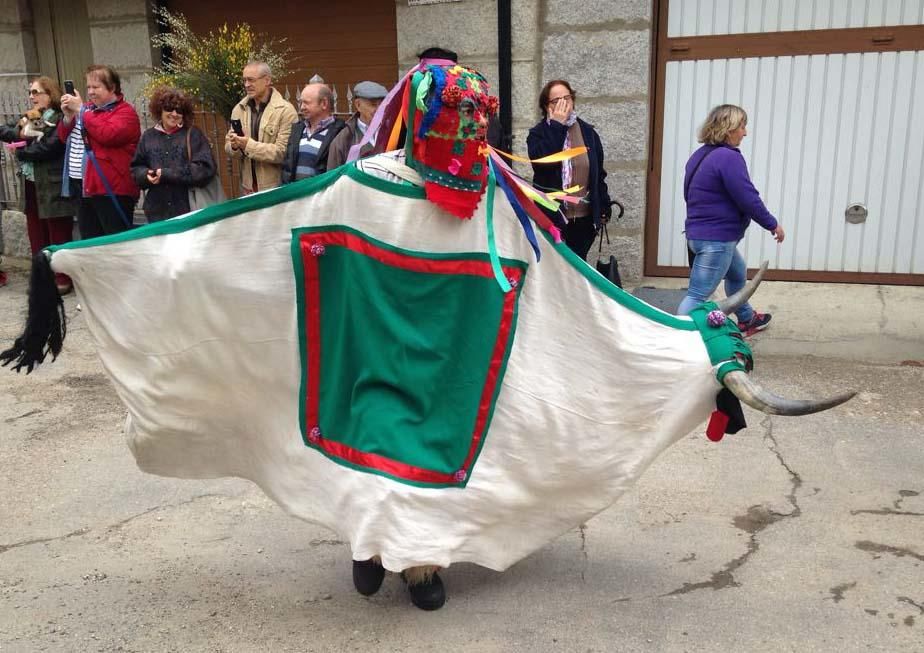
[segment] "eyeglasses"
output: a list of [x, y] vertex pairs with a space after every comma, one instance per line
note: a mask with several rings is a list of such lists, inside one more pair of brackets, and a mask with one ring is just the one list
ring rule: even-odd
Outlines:
[[174, 112], [178, 113], [182, 113], [182, 111], [180, 107], [176, 106], [164, 106], [162, 110], [163, 112], [167, 113]]
[[550, 98], [547, 103], [550, 106], [555, 104], [561, 100], [569, 100], [573, 101], [574, 97], [573, 93], [568, 95], [563, 96], [556, 98]]
[[36, 89], [30, 89], [29, 91], [29, 95], [32, 96], [47, 94], [47, 91], [40, 90]]

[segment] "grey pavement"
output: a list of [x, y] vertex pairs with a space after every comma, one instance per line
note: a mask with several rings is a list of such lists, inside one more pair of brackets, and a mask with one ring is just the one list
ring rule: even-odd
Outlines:
[[[92, 348], [74, 296], [66, 298], [70, 330], [60, 359], [24, 377], [0, 368], [0, 651], [426, 651], [924, 651], [924, 388], [923, 288], [765, 283], [755, 299], [759, 309], [775, 311], [774, 325], [754, 340], [757, 380], [780, 394], [804, 398], [857, 388], [859, 397], [836, 410], [802, 418], [768, 417], [747, 409], [749, 429], [712, 444], [698, 428], [659, 458], [620, 502], [501, 574], [463, 563], [443, 572], [449, 598], [443, 610], [428, 614], [412, 607], [398, 578], [389, 576], [378, 595], [364, 599], [351, 588], [349, 547], [329, 530], [291, 518], [250, 483], [239, 479], [192, 481], [148, 476], [137, 469], [120, 433], [124, 415]], [[12, 283], [0, 291], [0, 344], [6, 345], [18, 333], [25, 310], [26, 272], [7, 261]], [[666, 286], [682, 280], [653, 280]]]

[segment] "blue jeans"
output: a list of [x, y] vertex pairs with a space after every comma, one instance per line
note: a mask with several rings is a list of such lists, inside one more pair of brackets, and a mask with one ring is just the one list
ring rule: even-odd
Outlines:
[[[687, 241], [691, 250], [696, 254], [690, 276], [688, 293], [678, 308], [678, 315], [686, 315], [695, 308], [708, 300], [723, 279], [725, 280], [725, 292], [728, 297], [742, 288], [746, 283], [747, 266], [744, 259], [737, 250], [737, 241], [691, 240]], [[754, 310], [748, 302], [736, 311], [739, 323], [749, 322], [754, 317]]]

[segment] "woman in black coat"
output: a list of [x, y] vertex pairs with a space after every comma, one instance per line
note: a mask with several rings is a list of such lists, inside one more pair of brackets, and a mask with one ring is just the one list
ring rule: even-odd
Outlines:
[[149, 103], [150, 116], [159, 117], [158, 123], [143, 133], [131, 164], [132, 175], [138, 186], [146, 191], [143, 209], [149, 223], [187, 214], [191, 209], [189, 202], [189, 187], [205, 187], [217, 172], [210, 145], [202, 131], [193, 126], [194, 108], [191, 100], [179, 90], [163, 86], [154, 92]]
[[604, 155], [601, 140], [593, 126], [580, 119], [574, 110], [575, 92], [566, 80], [552, 80], [545, 85], [539, 96], [539, 107], [543, 117], [529, 132], [527, 139], [528, 154], [531, 159], [540, 158], [572, 147], [587, 146], [587, 153], [559, 164], [533, 164], [533, 183], [538, 188], [549, 191], [580, 185], [582, 189], [575, 195], [582, 199], [579, 204], [563, 203], [561, 213], [551, 216], [562, 228], [563, 238], [571, 250], [585, 260], [601, 224], [609, 219], [611, 214], [611, 202], [605, 181], [606, 173], [603, 166]]

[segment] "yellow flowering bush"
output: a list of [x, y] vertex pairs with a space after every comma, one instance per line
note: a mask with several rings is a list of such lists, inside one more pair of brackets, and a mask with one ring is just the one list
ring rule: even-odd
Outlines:
[[288, 59], [291, 51], [283, 45], [285, 40], [271, 40], [254, 33], [251, 27], [245, 23], [229, 27], [227, 23], [203, 36], [194, 33], [182, 13], [172, 13], [162, 6], [153, 10], [157, 21], [163, 31], [152, 38], [152, 45], [162, 49], [164, 63], [148, 76], [145, 88], [146, 96], [158, 86], [167, 85], [177, 87], [198, 98], [225, 116], [230, 115], [231, 110], [244, 94], [241, 73], [248, 61], [257, 60], [266, 62], [272, 70], [275, 78], [283, 78], [288, 72]]

